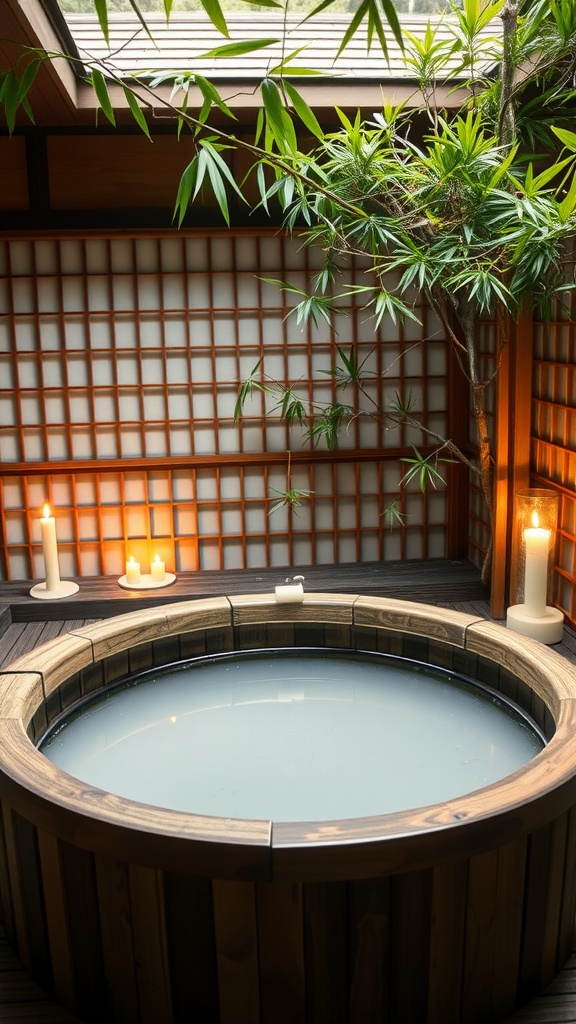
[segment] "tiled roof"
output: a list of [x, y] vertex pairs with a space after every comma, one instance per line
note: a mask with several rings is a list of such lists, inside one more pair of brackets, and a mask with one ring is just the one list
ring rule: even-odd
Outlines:
[[[212, 79], [258, 80], [281, 60], [282, 54], [304, 48], [294, 59], [294, 65], [313, 68], [343, 80], [410, 80], [414, 76], [402, 59], [402, 53], [391, 32], [387, 31], [388, 63], [377, 44], [367, 49], [365, 27], [360, 28], [341, 56], [335, 57], [349, 22], [347, 16], [317, 15], [309, 22], [301, 22], [300, 16], [287, 16], [288, 34], [283, 47], [281, 40], [282, 23], [278, 15], [259, 13], [256, 22], [254, 14], [235, 14], [227, 16], [230, 39], [221, 36], [203, 14], [173, 14], [168, 27], [162, 15], [150, 14], [146, 16], [155, 43], [147, 35], [134, 15], [109, 13], [110, 46], [106, 44], [94, 15], [66, 15], [66, 21], [82, 58], [88, 55], [101, 59], [111, 53], [115, 67], [125, 74], [150, 70], [194, 70]], [[211, 50], [229, 43], [257, 39], [279, 40], [263, 49], [246, 53], [239, 57], [216, 58], [202, 56]], [[402, 27], [418, 37], [425, 33], [428, 18], [421, 15], [406, 15], [401, 18]], [[452, 38], [453, 17], [436, 18], [438, 37]], [[492, 35], [496, 32], [493, 26], [485, 35]]]

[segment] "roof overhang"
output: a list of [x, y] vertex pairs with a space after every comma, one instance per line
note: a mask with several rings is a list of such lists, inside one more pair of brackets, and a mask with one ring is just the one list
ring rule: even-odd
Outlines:
[[[338, 56], [338, 49], [349, 19], [327, 15], [303, 23], [297, 17], [288, 18], [288, 38], [281, 40], [281, 20], [270, 15], [228, 15], [230, 40], [223, 38], [203, 15], [175, 15], [168, 26], [161, 15], [147, 15], [153, 42], [134, 16], [109, 13], [110, 39], [107, 45], [95, 15], [61, 15], [54, 0], [1, 0], [0, 13], [0, 59], [4, 67], [14, 63], [20, 52], [18, 44], [69, 53], [75, 45], [76, 64], [63, 58], [52, 58], [35, 84], [31, 99], [37, 125], [94, 124], [99, 107], [94, 91], [81, 76], [83, 62], [97, 61], [114, 67], [114, 74], [128, 82], [149, 71], [194, 70], [212, 81], [237, 118], [252, 121], [261, 103], [258, 84], [279, 62], [283, 52], [300, 50], [294, 63], [319, 70], [320, 75], [294, 77], [300, 91], [321, 120], [337, 107], [368, 112], [380, 109], [385, 102], [415, 107], [422, 103], [422, 95], [403, 62], [401, 50], [390, 32], [388, 61], [377, 47], [368, 47], [365, 31], [359, 29], [350, 45]], [[235, 58], [214, 58], [206, 54], [230, 41], [277, 38], [278, 42]], [[159, 87], [152, 96], [143, 84], [140, 94], [152, 120], [160, 126], [171, 115], [165, 104], [170, 95], [170, 87]], [[122, 87], [110, 82], [110, 98], [119, 123], [133, 123]], [[449, 86], [438, 85], [435, 102], [440, 106], [459, 106], [463, 97], [452, 81]], [[404, 16], [401, 23], [415, 35], [425, 32], [427, 20], [421, 16]], [[190, 111], [202, 105], [202, 94], [192, 86], [187, 104]], [[450, 19], [438, 19], [438, 33], [450, 36]]]

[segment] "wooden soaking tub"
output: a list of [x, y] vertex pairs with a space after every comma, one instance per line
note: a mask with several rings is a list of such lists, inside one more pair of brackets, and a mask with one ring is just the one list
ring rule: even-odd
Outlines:
[[[0, 888], [6, 926], [25, 965], [37, 979], [86, 1020], [122, 1024], [188, 1022], [234, 1024], [365, 1024], [388, 1021], [397, 1024], [484, 1024], [499, 1021], [549, 981], [571, 952], [576, 898], [576, 672], [550, 649], [476, 617], [406, 602], [360, 596], [308, 594], [301, 605], [278, 605], [272, 596], [226, 597], [180, 603], [108, 619], [53, 641], [11, 665], [0, 677]], [[370, 818], [297, 823], [204, 817], [136, 803], [86, 785], [56, 768], [35, 747], [54, 721], [85, 696], [139, 670], [213, 652], [282, 647], [324, 647], [387, 652], [461, 672], [503, 692], [530, 714], [548, 737], [547, 747], [523, 768], [484, 789], [435, 805]]]

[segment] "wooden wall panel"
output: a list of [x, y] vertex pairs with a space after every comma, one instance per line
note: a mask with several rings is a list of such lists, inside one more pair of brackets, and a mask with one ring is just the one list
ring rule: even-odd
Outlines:
[[0, 165], [2, 169], [2, 186], [0, 190], [0, 210], [26, 210], [29, 204], [28, 187], [28, 179], [25, 141], [23, 137], [0, 137]]
[[47, 143], [51, 205], [53, 209], [93, 209], [162, 207], [171, 210], [174, 206], [180, 176], [193, 155], [192, 139], [185, 135], [179, 143], [174, 136], [156, 135], [152, 143], [143, 135], [126, 136], [103, 134], [83, 136], [48, 136]]

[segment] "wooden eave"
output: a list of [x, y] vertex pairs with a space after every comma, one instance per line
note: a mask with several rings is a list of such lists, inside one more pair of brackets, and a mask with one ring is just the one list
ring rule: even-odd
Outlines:
[[[39, 0], [3, 0], [0, 4], [0, 68], [14, 67], [22, 57], [22, 47], [38, 47], [48, 51], [62, 51], [62, 44]], [[77, 120], [78, 96], [78, 79], [68, 61], [64, 59], [54, 59], [46, 61], [38, 75], [31, 94], [31, 102], [37, 121], [41, 123], [73, 123]]]
[[[160, 16], [148, 16], [154, 34], [158, 33], [158, 49], [128, 16], [110, 14], [110, 47], [119, 76], [130, 82], [131, 71], [141, 74], [152, 67], [166, 70], [181, 67], [194, 68], [213, 82], [239, 122], [252, 123], [261, 102], [259, 82], [281, 57], [281, 44], [239, 59], [216, 60], [205, 56], [208, 51], [227, 42], [200, 16], [175, 19], [168, 29]], [[296, 84], [321, 121], [333, 118], [334, 105], [352, 111], [360, 109], [369, 116], [386, 102], [414, 107], [420, 106], [423, 96], [403, 63], [400, 49], [392, 38], [388, 63], [376, 52], [368, 51], [361, 32], [339, 58], [335, 59], [346, 22], [327, 15], [319, 32], [315, 21], [313, 32], [293, 18], [287, 48], [307, 47], [295, 63], [320, 67], [323, 75], [295, 77]], [[95, 124], [99, 107], [94, 91], [75, 71], [65, 58], [47, 61], [30, 95], [36, 125], [56, 127]], [[20, 45], [62, 51], [63, 46], [40, 0], [2, 0], [0, 7], [0, 66], [13, 66], [21, 54]], [[81, 58], [87, 52], [102, 60], [110, 52], [94, 16], [79, 15], [66, 18]], [[229, 21], [232, 39], [279, 37], [279, 26], [268, 16], [235, 15]], [[170, 87], [158, 89], [156, 100], [140, 90], [142, 105], [151, 126], [168, 126], [171, 112], [163, 103], [170, 98]], [[135, 126], [122, 87], [110, 83], [110, 99], [120, 126]], [[453, 87], [437, 87], [437, 105], [452, 106], [462, 102], [462, 93], [452, 91]], [[203, 102], [199, 89], [190, 88], [188, 108], [192, 114]], [[426, 28], [424, 18], [413, 18], [408, 26], [411, 32]], [[214, 120], [232, 126], [236, 124], [213, 109]], [[18, 123], [28, 124], [24, 112]]]

